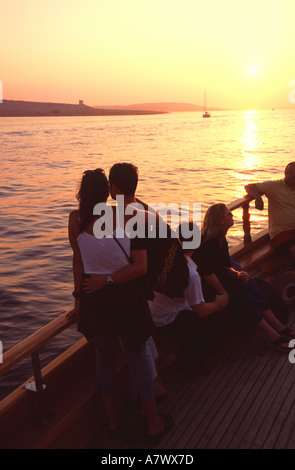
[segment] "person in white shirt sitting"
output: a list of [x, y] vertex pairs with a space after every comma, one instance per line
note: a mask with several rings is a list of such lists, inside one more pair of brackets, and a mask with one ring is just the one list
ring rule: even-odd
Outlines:
[[[170, 335], [176, 339], [179, 348], [178, 357], [178, 362], [188, 370], [198, 373], [209, 353], [212, 349], [218, 336], [218, 332], [221, 318], [216, 313], [222, 310], [226, 307], [228, 300], [228, 295], [224, 293], [217, 294], [214, 301], [210, 302], [204, 301], [200, 276], [197, 271], [197, 267], [191, 258], [194, 249], [189, 250], [184, 250], [187, 256], [189, 271], [189, 283], [182, 298], [171, 298], [161, 293], [154, 291], [155, 296], [153, 300], [149, 302], [150, 309], [155, 327], [156, 334], [164, 333]], [[183, 223], [179, 228], [179, 239], [183, 241], [182, 233]]]

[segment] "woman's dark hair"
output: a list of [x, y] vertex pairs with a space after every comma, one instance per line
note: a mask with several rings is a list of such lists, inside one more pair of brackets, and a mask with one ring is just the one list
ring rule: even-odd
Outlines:
[[290, 164], [289, 162], [285, 168], [285, 174], [287, 170], [288, 171], [291, 166], [295, 165], [295, 162], [290, 162]]
[[80, 231], [81, 233], [87, 226], [91, 221], [93, 217], [93, 210], [96, 204], [103, 202], [106, 202], [109, 194], [109, 187], [107, 178], [103, 169], [96, 169], [94, 170], [88, 170], [84, 172], [82, 178], [79, 189], [77, 194], [77, 198], [79, 202]]

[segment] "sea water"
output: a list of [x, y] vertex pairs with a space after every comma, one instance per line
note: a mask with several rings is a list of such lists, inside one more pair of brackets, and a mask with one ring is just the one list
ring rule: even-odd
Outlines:
[[[76, 194], [83, 170], [104, 168], [107, 174], [110, 167], [117, 162], [133, 162], [139, 169], [138, 197], [148, 203], [182, 203], [192, 207], [194, 203], [200, 203], [202, 215], [211, 204], [219, 202], [227, 203], [244, 195], [244, 186], [252, 182], [282, 178], [285, 165], [294, 159], [295, 110], [271, 110], [267, 111], [213, 111], [211, 119], [203, 119], [200, 113], [179, 113], [133, 116], [0, 118], [1, 177], [0, 250], [1, 259], [0, 308], [0, 341], [4, 352], [73, 306], [72, 252], [67, 237], [68, 214], [77, 206]], [[43, 366], [81, 336], [73, 325], [41, 349], [40, 358]], [[0, 378], [0, 398], [32, 375], [30, 359], [24, 361]], [[267, 211], [259, 212], [251, 204], [252, 234], [267, 227]], [[235, 225], [228, 234], [230, 245], [242, 240], [241, 211], [235, 211]], [[179, 221], [172, 218], [172, 225]]]

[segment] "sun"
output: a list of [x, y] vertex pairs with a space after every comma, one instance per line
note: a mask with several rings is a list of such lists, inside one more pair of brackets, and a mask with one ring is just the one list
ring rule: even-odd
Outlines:
[[251, 75], [256, 75], [257, 73], [257, 67], [255, 65], [251, 65], [248, 69], [248, 73]]

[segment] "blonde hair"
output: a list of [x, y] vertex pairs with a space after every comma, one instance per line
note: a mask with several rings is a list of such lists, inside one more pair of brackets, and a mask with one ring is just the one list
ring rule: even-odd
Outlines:
[[204, 239], [217, 238], [221, 239], [225, 236], [224, 229], [222, 224], [225, 214], [226, 205], [222, 203], [218, 203], [209, 207], [206, 213], [203, 221], [201, 234]]

